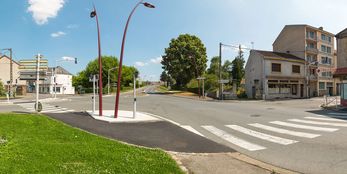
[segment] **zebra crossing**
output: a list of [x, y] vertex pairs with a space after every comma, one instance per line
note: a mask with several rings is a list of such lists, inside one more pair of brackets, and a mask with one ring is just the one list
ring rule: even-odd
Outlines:
[[[39, 113], [63, 113], [74, 112], [75, 110], [70, 109], [57, 106], [49, 105], [51, 104], [44, 103], [42, 109], [43, 110]], [[36, 112], [35, 109], [35, 103], [18, 103], [20, 104], [16, 104], [23, 108], [31, 112]]]
[[[313, 139], [322, 136], [328, 136], [342, 128], [347, 127], [347, 121], [339, 119], [317, 115], [315, 116], [310, 116], [297, 119], [289, 119], [282, 121], [270, 121], [266, 123], [252, 123], [244, 125], [224, 125], [220, 126], [208, 125], [201, 125], [201, 131], [199, 131], [190, 126], [185, 125], [184, 128], [196, 134], [206, 137], [218, 138], [233, 145], [231, 147], [238, 147], [250, 151], [257, 151], [267, 149], [268, 143], [276, 144], [282, 146], [286, 146], [297, 143], [303, 142], [307, 139]], [[204, 135], [203, 132], [209, 133], [211, 136]], [[260, 139], [260, 141], [255, 141], [255, 139]], [[266, 141], [267, 143], [261, 143]]]

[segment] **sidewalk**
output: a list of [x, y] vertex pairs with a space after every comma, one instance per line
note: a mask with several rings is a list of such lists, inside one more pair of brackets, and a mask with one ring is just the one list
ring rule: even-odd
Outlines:
[[268, 174], [274, 171], [281, 173], [292, 173], [252, 159], [245, 156], [228, 147], [197, 135], [171, 123], [163, 121], [132, 123], [112, 123], [114, 124], [96, 120], [84, 113], [72, 113], [68, 114], [64, 114], [47, 114], [52, 118], [56, 119], [77, 128], [99, 135], [134, 145], [152, 148], [159, 148], [167, 151], [187, 173], [203, 174], [208, 173], [214, 173], [227, 174], [231, 173], [242, 174]]

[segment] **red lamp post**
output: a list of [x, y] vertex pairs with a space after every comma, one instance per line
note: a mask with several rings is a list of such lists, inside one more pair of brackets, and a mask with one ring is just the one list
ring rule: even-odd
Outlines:
[[118, 116], [119, 102], [119, 98], [121, 85], [122, 69], [122, 65], [124, 53], [124, 48], [126, 37], [128, 26], [130, 22], [131, 18], [138, 6], [142, 4], [143, 5], [148, 8], [155, 8], [155, 6], [149, 3], [145, 2], [142, 2], [145, 0], [140, 0], [133, 9], [130, 14], [126, 23], [126, 25], [124, 31], [122, 42], [120, 58], [119, 66], [118, 71], [117, 89], [116, 99], [115, 106], [115, 111], [114, 115], [116, 119]]
[[102, 63], [101, 52], [100, 35], [100, 28], [99, 26], [98, 15], [94, 4], [93, 6], [93, 10], [90, 15], [91, 18], [96, 18], [97, 29], [98, 39], [98, 54], [99, 72], [99, 116], [102, 116], [103, 114], [103, 105], [102, 100], [103, 90], [102, 73]]

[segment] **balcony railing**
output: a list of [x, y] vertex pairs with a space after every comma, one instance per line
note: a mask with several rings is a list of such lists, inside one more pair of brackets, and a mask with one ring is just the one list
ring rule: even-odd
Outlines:
[[306, 47], [306, 51], [309, 52], [316, 54], [318, 54], [319, 50], [316, 48]]

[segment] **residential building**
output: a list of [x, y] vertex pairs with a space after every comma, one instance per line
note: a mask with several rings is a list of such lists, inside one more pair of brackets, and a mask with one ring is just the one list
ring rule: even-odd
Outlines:
[[43, 81], [40, 85], [40, 93], [42, 93], [55, 94], [55, 90], [56, 90], [56, 94], [64, 94], [68, 95], [75, 94], [75, 89], [72, 85], [72, 79], [73, 75], [62, 67], [60, 66], [56, 66], [58, 67], [48, 68], [48, 72], [46, 80]]
[[[20, 64], [17, 62], [13, 60], [12, 67], [13, 83], [12, 81], [13, 88], [12, 86], [13, 91], [15, 90], [17, 95], [25, 95], [26, 93], [26, 81], [19, 80], [19, 68]], [[4, 55], [0, 57], [0, 80], [4, 85], [7, 90], [9, 86], [8, 82], [10, 81], [10, 63], [11, 59], [8, 56]]]
[[260, 99], [294, 98], [304, 98], [304, 86], [305, 80], [304, 67], [305, 61], [297, 56], [291, 54], [276, 52], [255, 50], [251, 50], [250, 55], [246, 64], [245, 72], [246, 88], [246, 93], [249, 98]]
[[281, 32], [273, 44], [273, 51], [276, 52], [289, 53], [298, 57], [306, 61], [305, 68], [305, 87], [307, 95], [308, 96], [337, 95], [339, 92], [339, 79], [334, 79], [332, 74], [335, 69], [337, 65], [336, 60], [334, 41], [334, 34], [331, 33], [324, 30], [323, 27], [317, 28], [312, 26], [306, 25], [286, 25]]
[[347, 28], [345, 29], [336, 35], [337, 51], [337, 68], [335, 72], [334, 73], [334, 77], [339, 79], [342, 83], [341, 84], [341, 105], [345, 106], [346, 108], [347, 104]]

